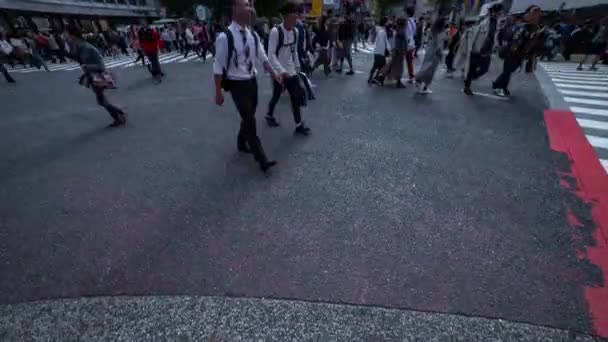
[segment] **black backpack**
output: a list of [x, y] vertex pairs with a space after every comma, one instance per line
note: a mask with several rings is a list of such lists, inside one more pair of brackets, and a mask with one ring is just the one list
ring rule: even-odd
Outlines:
[[[282, 27], [278, 25], [279, 26], [275, 26], [278, 32], [278, 40], [275, 53], [278, 57], [280, 50], [284, 45], [284, 31]], [[298, 32], [299, 34], [297, 27], [294, 27], [292, 30], [294, 31], [295, 37], [295, 43], [297, 46], [298, 42]], [[270, 53], [269, 51], [266, 52]]]
[[[230, 92], [230, 86], [228, 78], [228, 71], [230, 63], [232, 59], [235, 48], [234, 43], [234, 37], [230, 29], [226, 29], [224, 32], [226, 36], [227, 40], [227, 46], [228, 50], [226, 64], [226, 68], [223, 69], [222, 76], [222, 81], [221, 86], [225, 91]], [[259, 42], [259, 38], [256, 32], [252, 31], [253, 36], [255, 45], [255, 56], [258, 57]]]

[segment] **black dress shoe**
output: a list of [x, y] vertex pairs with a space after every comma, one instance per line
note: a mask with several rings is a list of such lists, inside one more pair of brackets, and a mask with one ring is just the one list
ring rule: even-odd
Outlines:
[[471, 89], [470, 87], [465, 87], [463, 91], [464, 91], [465, 94], [469, 96], [473, 96], [474, 94]]
[[353, 75], [356, 73], [352, 70], [351, 70], [347, 72], [346, 75]]
[[399, 89], [403, 88], [407, 88], [406, 87], [403, 83], [399, 81], [398, 83], [397, 81], [396, 88], [401, 88]]
[[308, 127], [306, 127], [302, 122], [300, 125], [296, 126], [294, 133], [294, 134], [298, 134], [306, 136], [310, 135], [311, 131], [312, 130]]
[[268, 126], [273, 127], [279, 127], [280, 125], [278, 121], [277, 121], [275, 117], [267, 115], [265, 118], [268, 125]]
[[271, 168], [277, 165], [277, 162], [272, 160], [268, 161], [262, 162], [260, 164], [260, 169], [265, 173], [269, 171], [270, 169]]
[[12, 79], [8, 79], [7, 82], [10, 83], [16, 83], [16, 81], [15, 80], [11, 78]]

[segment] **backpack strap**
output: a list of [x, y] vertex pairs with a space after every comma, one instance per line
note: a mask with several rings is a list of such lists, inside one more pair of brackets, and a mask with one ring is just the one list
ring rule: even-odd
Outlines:
[[229, 65], [233, 56], [233, 52], [235, 48], [234, 45], [234, 38], [232, 33], [230, 29], [226, 29], [224, 32], [227, 38], [227, 44], [228, 50], [227, 57], [226, 68], [225, 72], [227, 73], [228, 68], [229, 70]]
[[255, 45], [255, 49], [256, 59], [259, 55], [259, 41], [260, 39], [257, 33], [253, 30], [250, 32], [252, 32], [254, 40]]
[[280, 49], [283, 47], [284, 43], [284, 32], [281, 26], [279, 25], [275, 26], [278, 32], [278, 40], [276, 50], [275, 52], [277, 56], [278, 56]]

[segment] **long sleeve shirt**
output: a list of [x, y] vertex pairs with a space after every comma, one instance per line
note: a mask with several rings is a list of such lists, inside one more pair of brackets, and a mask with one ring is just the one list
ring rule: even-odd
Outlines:
[[407, 49], [410, 50], [415, 49], [416, 45], [416, 35], [417, 25], [415, 19], [411, 17], [407, 19], [406, 29], [407, 45]]
[[374, 54], [376, 55], [380, 55], [384, 56], [387, 50], [390, 51], [391, 48], [388, 40], [386, 30], [382, 27], [378, 26], [376, 29], [376, 34], [375, 45]]
[[86, 71], [89, 72], [101, 72], [105, 70], [103, 58], [99, 52], [94, 46], [89, 43], [82, 41], [77, 46], [76, 54], [78, 62], [82, 65], [87, 65], [88, 67]]
[[[297, 36], [295, 27], [290, 30], [286, 30], [282, 24], [281, 25], [272, 29], [269, 36], [269, 46], [268, 50], [269, 54], [269, 61], [275, 72], [282, 74], [282, 73], [286, 73], [291, 76], [296, 75], [296, 68], [300, 68], [297, 47]], [[279, 29], [283, 31], [283, 44], [277, 53], [277, 48], [279, 41]]]
[[258, 38], [258, 47], [255, 46], [255, 40], [252, 31], [246, 27], [241, 26], [234, 21], [228, 28], [232, 34], [234, 42], [234, 51], [233, 49], [231, 60], [227, 62], [228, 54], [228, 40], [226, 34], [223, 32], [219, 34], [216, 40], [216, 52], [213, 69], [214, 75], [222, 75], [225, 68], [229, 80], [248, 80], [253, 78], [257, 73], [255, 62], [256, 58], [262, 64], [269, 62], [262, 43]]

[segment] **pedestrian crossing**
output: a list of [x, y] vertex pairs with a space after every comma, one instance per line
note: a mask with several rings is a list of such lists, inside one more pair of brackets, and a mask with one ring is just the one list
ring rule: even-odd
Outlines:
[[588, 140], [596, 151], [604, 168], [608, 172], [608, 65], [598, 65], [598, 71], [590, 71], [588, 64], [584, 70], [577, 70], [577, 63], [540, 63], [542, 67], [551, 79], [555, 87], [563, 96], [565, 102], [569, 105], [570, 109], [575, 115], [579, 124], [583, 129]]
[[[197, 54], [193, 52], [186, 57], [182, 54], [184, 53], [174, 52], [159, 54], [159, 64], [180, 63], [194, 62], [202, 60]], [[133, 55], [129, 56], [121, 56], [117, 58], [109, 57], [103, 58], [107, 69], [122, 68], [127, 68], [139, 65], [140, 67], [142, 65], [141, 61], [135, 64], [135, 60], [136, 56]], [[60, 71], [74, 71], [80, 69], [80, 65], [74, 61], [70, 63], [56, 64], [49, 63], [48, 65], [51, 72]], [[34, 67], [21, 68], [17, 66], [14, 68], [8, 68], [9, 72], [20, 73], [45, 72], [44, 68], [39, 69]], [[207, 60], [212, 58], [211, 54], [207, 54]]]

